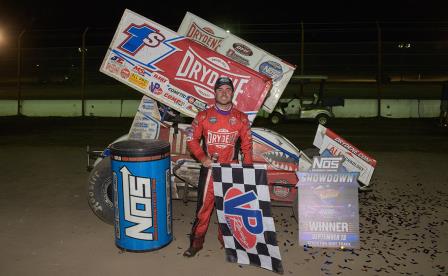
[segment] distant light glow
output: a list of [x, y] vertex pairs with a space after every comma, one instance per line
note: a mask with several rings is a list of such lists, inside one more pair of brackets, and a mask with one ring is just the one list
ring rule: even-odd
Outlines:
[[1, 46], [6, 43], [6, 37], [2, 29], [0, 29], [0, 46]]
[[412, 47], [412, 44], [409, 42], [402, 42], [398, 44], [397, 47], [401, 49], [405, 48], [407, 49]]
[[226, 30], [227, 33], [230, 33], [230, 30]]

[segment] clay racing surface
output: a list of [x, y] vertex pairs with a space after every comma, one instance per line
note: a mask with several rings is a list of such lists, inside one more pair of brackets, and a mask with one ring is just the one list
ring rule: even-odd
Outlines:
[[[113, 227], [102, 222], [90, 211], [86, 199], [86, 144], [100, 149], [129, 130], [132, 119], [90, 118], [83, 119], [63, 118], [0, 118], [0, 245], [0, 275], [224, 275], [274, 275], [268, 271], [259, 268], [226, 263], [224, 253], [219, 247], [216, 237], [217, 230], [216, 219], [212, 219], [204, 248], [197, 257], [188, 260], [181, 255], [188, 245], [188, 237], [196, 203], [191, 201], [186, 205], [181, 201], [173, 201], [174, 241], [162, 250], [146, 253], [124, 253], [115, 247]], [[446, 275], [448, 254], [448, 160], [448, 130], [437, 128], [436, 120], [336, 119], [328, 127], [376, 159], [378, 163], [372, 179], [372, 191], [359, 193], [361, 249], [348, 251], [299, 247], [297, 243], [297, 223], [292, 217], [292, 209], [284, 207], [274, 207], [273, 211], [286, 275]], [[316, 127], [313, 123], [292, 122], [278, 125], [272, 129], [284, 135], [300, 148], [311, 147]], [[271, 128], [267, 122], [257, 119], [254, 125]]]

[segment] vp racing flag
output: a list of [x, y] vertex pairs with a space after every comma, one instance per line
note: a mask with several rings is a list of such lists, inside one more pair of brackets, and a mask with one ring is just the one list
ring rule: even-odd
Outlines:
[[274, 221], [271, 212], [271, 206], [265, 165], [257, 164], [252, 165], [230, 164], [213, 164], [212, 172], [214, 187], [215, 203], [220, 229], [222, 233], [225, 245], [226, 257], [229, 262], [235, 262], [241, 264], [248, 264], [264, 268], [279, 273], [283, 273], [281, 258], [276, 236]]

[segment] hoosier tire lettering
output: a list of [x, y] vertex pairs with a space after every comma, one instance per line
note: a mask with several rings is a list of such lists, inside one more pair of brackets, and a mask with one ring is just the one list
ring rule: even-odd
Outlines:
[[113, 191], [112, 182], [112, 176], [110, 158], [106, 157], [95, 166], [91, 172], [88, 179], [87, 188], [87, 197], [89, 206], [96, 216], [108, 224], [113, 225], [114, 223]]

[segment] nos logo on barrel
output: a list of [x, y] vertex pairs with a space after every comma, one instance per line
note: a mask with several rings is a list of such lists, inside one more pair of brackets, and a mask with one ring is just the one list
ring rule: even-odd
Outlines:
[[257, 234], [263, 233], [263, 228], [262, 213], [258, 206], [258, 199], [256, 194], [252, 191], [243, 193], [243, 192], [236, 188], [230, 188], [226, 193], [224, 197], [224, 214], [227, 224], [235, 238], [239, 242], [241, 246], [247, 250], [253, 248], [257, 243]]

